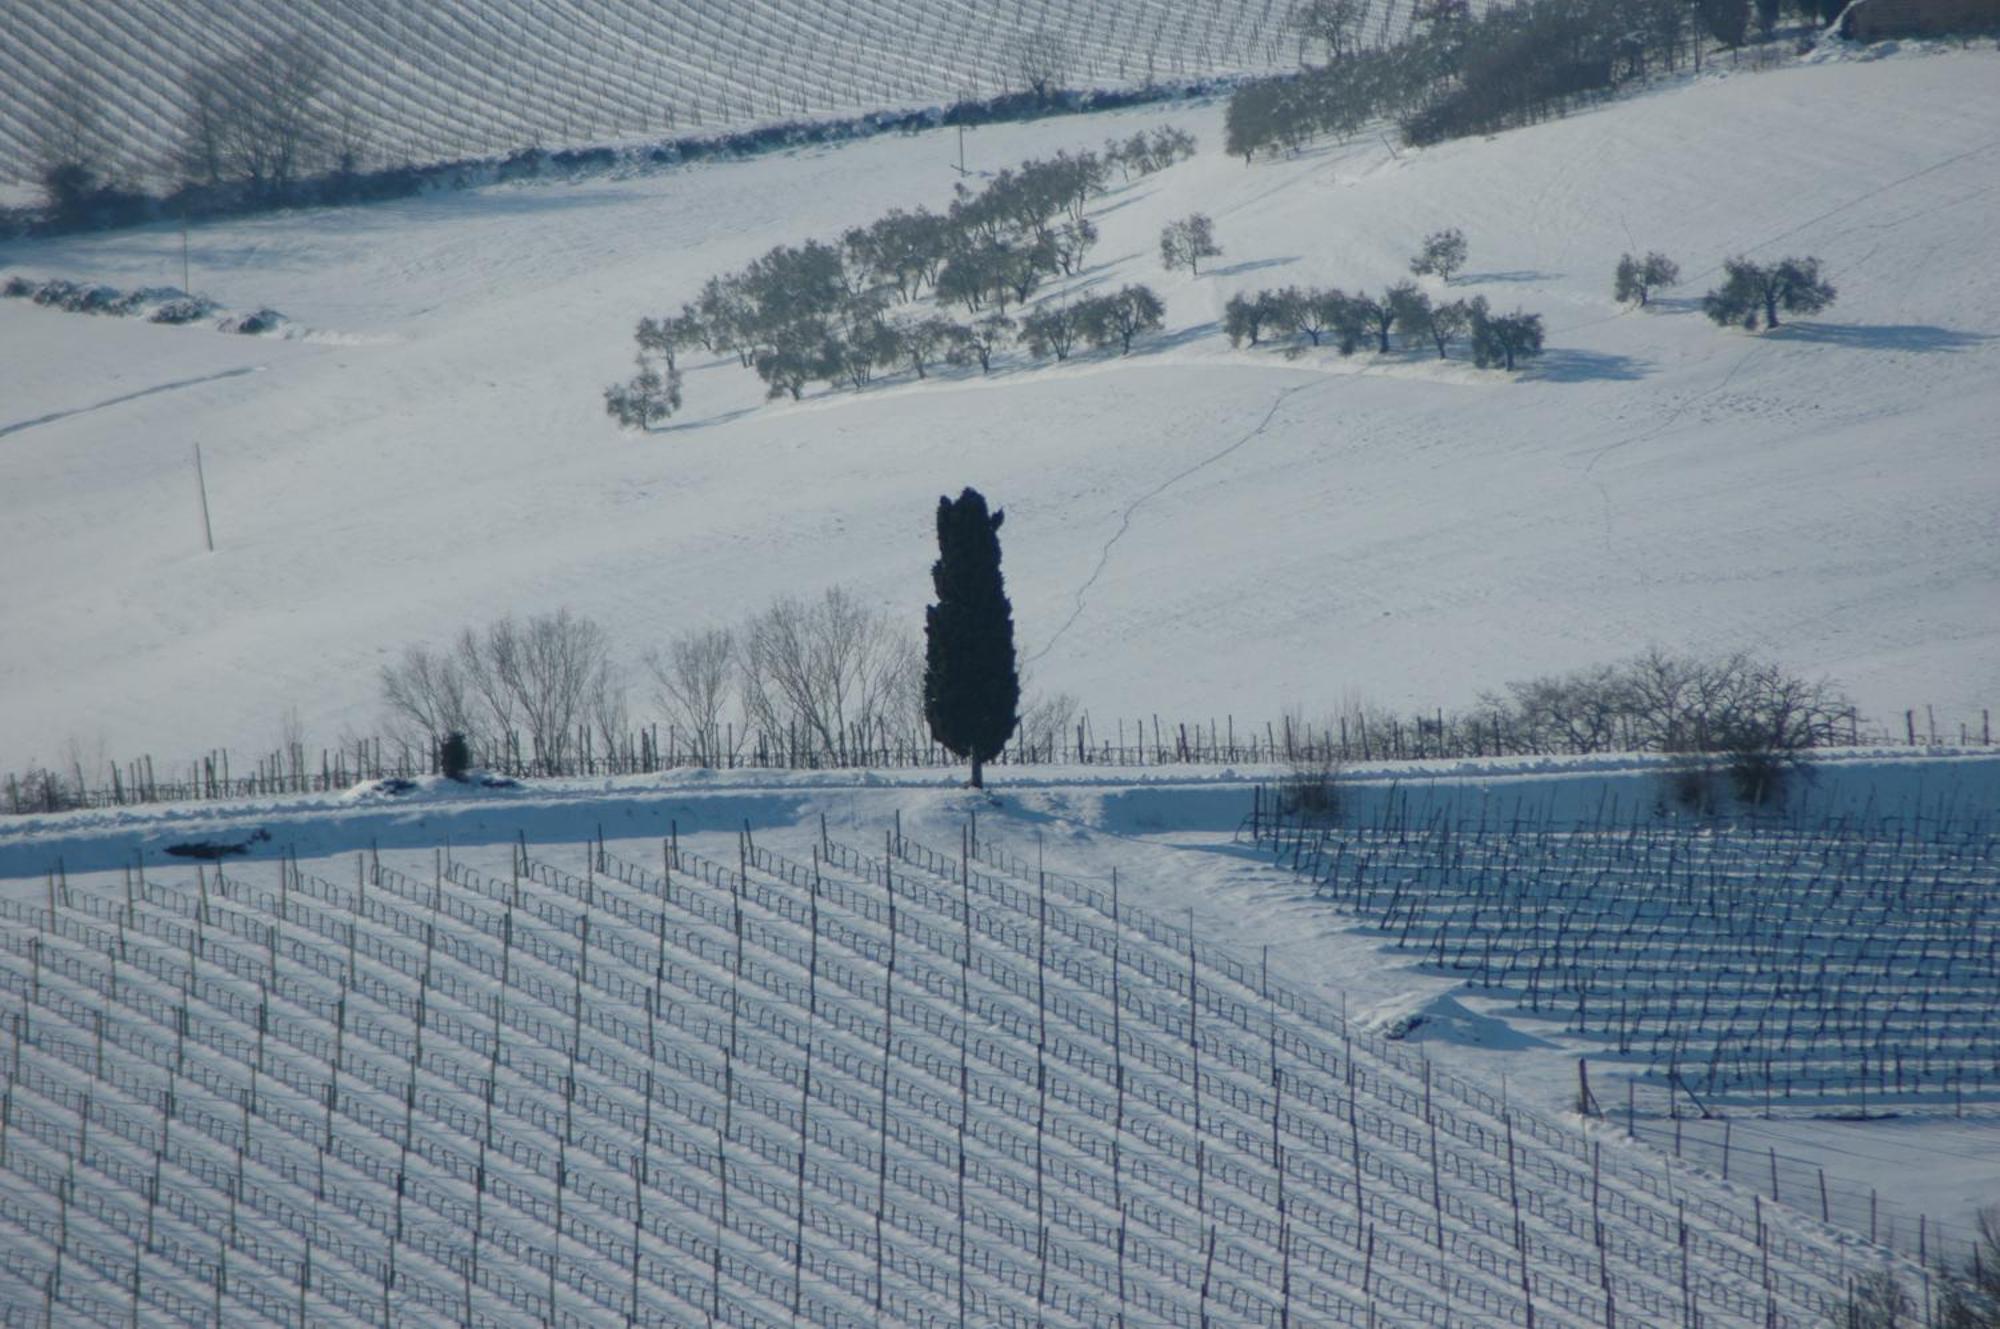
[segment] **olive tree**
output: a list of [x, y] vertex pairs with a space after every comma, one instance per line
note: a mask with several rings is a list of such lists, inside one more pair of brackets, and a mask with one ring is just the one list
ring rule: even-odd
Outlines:
[[1160, 233], [1160, 249], [1163, 267], [1169, 271], [1184, 267], [1193, 275], [1198, 275], [1200, 260], [1220, 256], [1223, 252], [1215, 238], [1211, 219], [1203, 214], [1197, 213], [1168, 224]]
[[1468, 256], [1468, 247], [1463, 233], [1454, 227], [1427, 235], [1420, 251], [1411, 261], [1410, 270], [1414, 276], [1437, 275], [1448, 285], [1453, 276], [1464, 267]]
[[605, 411], [623, 427], [645, 431], [669, 418], [682, 405], [680, 373], [669, 364], [663, 370], [645, 355], [641, 354], [635, 358], [636, 372], [633, 378], [623, 383], [607, 386], [604, 390]]
[[1103, 347], [1117, 341], [1122, 354], [1129, 354], [1134, 338], [1142, 332], [1158, 330], [1163, 324], [1164, 304], [1151, 289], [1143, 285], [1129, 285], [1112, 294], [1092, 297], [1078, 304], [1078, 317], [1082, 332], [1094, 347]]
[[1788, 313], [1805, 314], [1817, 313], [1835, 302], [1836, 289], [1821, 276], [1817, 257], [1787, 257], [1771, 264], [1758, 264], [1740, 256], [1724, 262], [1725, 282], [1703, 296], [1703, 311], [1720, 326], [1738, 324], [1752, 331], [1758, 329], [1760, 314], [1764, 328], [1778, 328], [1780, 308]]
[[1635, 303], [1642, 307], [1648, 304], [1651, 294], [1656, 290], [1678, 284], [1679, 267], [1663, 253], [1651, 252], [1640, 259], [1629, 253], [1622, 254], [1614, 273], [1614, 298], [1622, 303]]
[[1475, 308], [1471, 320], [1471, 333], [1475, 364], [1482, 368], [1498, 364], [1510, 372], [1517, 367], [1517, 361], [1538, 356], [1543, 348], [1544, 334], [1540, 316], [1518, 310], [1508, 315], [1492, 315]]

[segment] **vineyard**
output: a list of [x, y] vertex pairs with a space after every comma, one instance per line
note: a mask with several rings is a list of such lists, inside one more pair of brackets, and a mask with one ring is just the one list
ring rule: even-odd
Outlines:
[[[1062, 86], [1113, 88], [1295, 66], [1298, 41], [1284, 29], [1281, 0], [1103, 0], [1021, 0], [999, 5], [882, 0], [719, 6], [661, 5], [632, 0], [585, 6], [541, 0], [495, 0], [445, 7], [405, 0], [359, 6], [327, 0], [280, 6], [268, 0], [141, 0], [117, 6], [8, 0], [0, 8], [12, 40], [0, 55], [0, 174], [27, 178], [50, 87], [80, 68], [101, 101], [102, 128], [136, 162], [163, 160], [187, 111], [183, 74], [188, 67], [269, 38], [300, 33], [330, 61], [329, 88], [359, 116], [374, 158], [417, 162], [505, 153], [538, 143], [556, 146], [731, 128], [829, 113], [939, 104], [1021, 90], [1022, 36], [1045, 32], [1061, 53]], [[1408, 27], [1411, 5], [1381, 0], [1363, 26], [1370, 43], [1394, 40]]]
[[1509, 998], [1521, 1009], [1601, 1041], [1611, 1057], [1631, 1060], [1690, 1115], [1725, 1106], [1771, 1111], [1868, 1111], [1881, 1104], [1951, 1106], [2000, 1098], [2000, 836], [1980, 820], [1840, 821], [1790, 828], [1658, 823], [1570, 827], [1400, 822], [1391, 814], [1363, 830], [1308, 832], [1274, 825], [1276, 848], [1313, 881], [1316, 894], [1365, 920], [1421, 964]]
[[821, 830], [784, 856], [742, 834], [725, 864], [678, 843], [532, 849], [186, 866], [48, 878], [45, 899], [8, 901], [0, 973], [5, 1090], [0, 1103], [0, 1306], [61, 1322], [723, 1324], [1818, 1324], [1866, 1264], [1799, 1216], [1666, 1167], [1646, 1151], [1527, 1112], [1398, 1046], [1360, 1035], [1316, 1001], [1105, 888], [1056, 875], [969, 834], [954, 857], [889, 831], [871, 853]]

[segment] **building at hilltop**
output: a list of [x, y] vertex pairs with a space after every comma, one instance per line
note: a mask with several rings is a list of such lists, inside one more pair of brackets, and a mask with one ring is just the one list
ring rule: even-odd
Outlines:
[[1841, 22], [1841, 36], [1854, 40], [1869, 41], [1895, 37], [1934, 36], [2000, 30], [2000, 0], [1861, 0], [1848, 9]]

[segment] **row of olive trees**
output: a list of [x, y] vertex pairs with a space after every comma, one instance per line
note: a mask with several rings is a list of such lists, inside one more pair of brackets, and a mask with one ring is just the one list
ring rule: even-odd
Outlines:
[[[1741, 326], [1752, 331], [1780, 326], [1779, 310], [1795, 314], [1817, 313], [1832, 305], [1838, 295], [1835, 287], [1822, 275], [1819, 258], [1792, 256], [1761, 264], [1741, 256], [1724, 261], [1724, 282], [1706, 293], [1700, 302], [1704, 313], [1719, 326]], [[1618, 301], [1646, 307], [1655, 291], [1679, 284], [1679, 267], [1669, 257], [1656, 251], [1639, 258], [1629, 253], [1622, 255], [1614, 271], [1613, 294]]]
[[1447, 301], [1434, 300], [1414, 283], [1405, 280], [1377, 296], [1334, 289], [1289, 287], [1235, 295], [1225, 305], [1223, 326], [1233, 345], [1257, 345], [1272, 334], [1307, 339], [1314, 347], [1331, 340], [1343, 356], [1355, 353], [1364, 342], [1372, 342], [1378, 353], [1389, 354], [1392, 333], [1400, 334], [1405, 344], [1430, 345], [1440, 359], [1448, 358], [1451, 346], [1464, 339], [1477, 366], [1516, 369], [1518, 362], [1541, 354], [1544, 338], [1540, 316], [1517, 310], [1510, 314], [1495, 314], [1483, 296]]
[[[726, 765], [757, 742], [831, 758], [892, 746], [923, 730], [922, 652], [913, 633], [890, 615], [836, 586], [816, 598], [784, 597], [735, 625], [689, 631], [644, 654], [639, 684], [702, 765]], [[564, 610], [519, 621], [509, 615], [482, 628], [466, 628], [444, 646], [412, 645], [381, 672], [382, 696], [391, 737], [419, 750], [443, 754], [452, 735], [461, 735], [470, 758], [549, 774], [572, 769], [586, 741], [602, 752], [615, 752], [629, 728], [628, 698], [635, 680], [614, 658], [609, 635], [596, 621]], [[1024, 712], [1020, 741], [1050, 752], [1061, 750], [1076, 709], [1074, 699], [1060, 695], [1039, 700]]]
[[[733, 356], [763, 379], [769, 396], [799, 398], [811, 382], [862, 388], [883, 370], [907, 368], [921, 378], [939, 360], [990, 367], [992, 353], [1010, 337], [1009, 308], [1025, 305], [1048, 280], [1078, 274], [1099, 234], [1085, 212], [1118, 170], [1128, 178], [1162, 169], [1193, 154], [1194, 139], [1172, 128], [1108, 142], [1102, 152], [1063, 153], [1001, 171], [976, 192], [961, 185], [946, 212], [893, 210], [870, 225], [849, 228], [837, 241], [776, 246], [738, 273], [711, 278], [677, 314], [641, 319], [636, 332], [638, 373], [605, 393], [607, 412], [627, 426], [647, 427], [669, 417], [681, 404], [679, 357], [691, 348]], [[963, 320], [945, 317], [952, 308], [963, 309]], [[928, 298], [931, 308], [908, 309]]]
[[[1316, 347], [1330, 340], [1344, 357], [1371, 340], [1379, 354], [1390, 354], [1392, 333], [1399, 333], [1405, 345], [1429, 345], [1444, 360], [1453, 344], [1465, 339], [1477, 367], [1500, 366], [1513, 371], [1519, 361], [1541, 354], [1544, 338], [1540, 316], [1517, 310], [1511, 314], [1495, 314], [1484, 296], [1452, 300], [1436, 299], [1408, 279], [1391, 286], [1379, 296], [1336, 289], [1289, 287], [1233, 295], [1225, 305], [1223, 327], [1233, 346], [1261, 344], [1267, 336], [1303, 338]], [[1448, 288], [1470, 253], [1464, 233], [1454, 227], [1427, 234], [1408, 266], [1414, 276], [1438, 276]], [[1163, 256], [1171, 261], [1187, 249], [1191, 235], [1209, 240], [1208, 252], [1219, 252], [1204, 218], [1197, 215], [1180, 224], [1188, 233], [1177, 235], [1172, 227], [1162, 238]]]

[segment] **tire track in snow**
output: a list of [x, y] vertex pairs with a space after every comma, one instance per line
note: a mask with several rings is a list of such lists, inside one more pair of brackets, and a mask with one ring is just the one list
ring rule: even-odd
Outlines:
[[1295, 394], [1325, 385], [1330, 379], [1295, 385], [1281, 391], [1258, 424], [1244, 435], [1220, 450], [1172, 475], [1138, 497], [1124, 509], [1118, 528], [1101, 548], [1095, 567], [1074, 593], [1074, 606], [1068, 618], [1038, 651], [1024, 661], [1024, 665], [1033, 665], [1048, 655], [1082, 615], [1088, 595], [1106, 569], [1114, 547], [1128, 532], [1139, 509], [1172, 487], [1225, 459], [1264, 433], [1287, 400]]
[[39, 426], [99, 410], [155, 394], [182, 389], [210, 382], [261, 372], [266, 366], [258, 365], [235, 368], [208, 375], [160, 384], [73, 409], [53, 412], [30, 419], [0, 426], [0, 437], [4, 437]]

